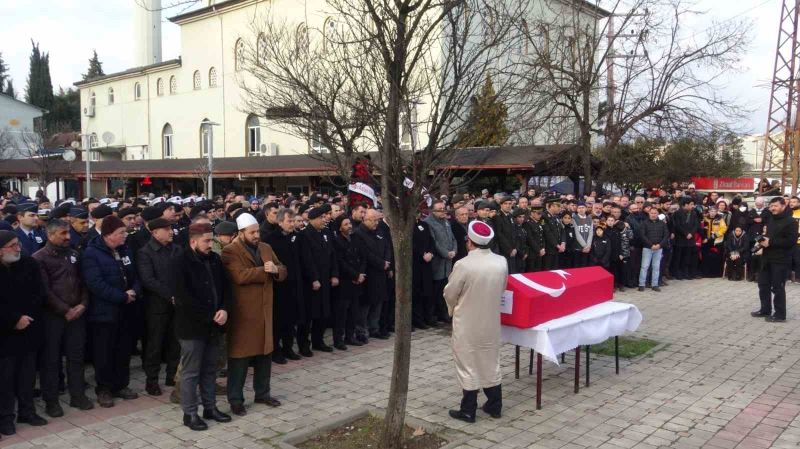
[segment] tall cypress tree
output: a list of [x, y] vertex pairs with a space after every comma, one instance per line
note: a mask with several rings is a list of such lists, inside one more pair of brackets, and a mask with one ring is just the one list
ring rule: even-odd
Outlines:
[[41, 52], [37, 43], [32, 41], [32, 52], [30, 58], [30, 66], [25, 97], [26, 102], [44, 109], [51, 110], [54, 99], [52, 84], [49, 69], [49, 54]]
[[475, 147], [504, 145], [509, 136], [509, 131], [506, 125], [507, 113], [507, 107], [496, 95], [491, 78], [488, 76], [481, 90], [471, 101], [471, 108], [465, 126], [459, 136], [458, 141], [458, 147]]
[[12, 79], [10, 78], [9, 77], [6, 83], [6, 87], [4, 93], [5, 94], [12, 97], [12, 98], [16, 98], [16, 93], [14, 89]]
[[89, 60], [89, 67], [87, 73], [83, 75], [83, 79], [85, 80], [96, 77], [103, 76], [104, 72], [102, 68], [102, 64], [99, 60], [96, 50], [93, 50], [93, 56]]
[[4, 92], [4, 87], [6, 80], [8, 77], [7, 70], [8, 68], [4, 62], [2, 55], [2, 53], [0, 53], [0, 92]]

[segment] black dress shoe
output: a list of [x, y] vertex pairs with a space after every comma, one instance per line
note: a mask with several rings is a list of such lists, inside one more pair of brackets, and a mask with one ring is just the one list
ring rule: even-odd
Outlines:
[[349, 346], [355, 346], [359, 347], [364, 345], [365, 344], [361, 342], [354, 338], [348, 338], [350, 339], [346, 339], [344, 343], [345, 344]]
[[245, 416], [247, 413], [246, 409], [244, 405], [238, 404], [234, 404], [230, 406], [231, 409], [231, 413], [238, 416]]
[[469, 423], [475, 423], [475, 416], [473, 415], [469, 415], [465, 413], [460, 410], [450, 410], [449, 413], [450, 417]]
[[139, 397], [137, 393], [128, 388], [124, 388], [120, 390], [112, 393], [113, 397], [118, 398], [120, 398], [126, 400], [133, 400], [138, 398]]
[[300, 348], [299, 352], [303, 357], [307, 357], [308, 358], [313, 357], [313, 353], [310, 348], [306, 348]]
[[204, 431], [208, 429], [208, 425], [196, 414], [190, 415], [184, 414], [183, 419], [183, 424], [189, 428], [194, 431]]
[[302, 357], [296, 353], [291, 349], [287, 349], [289, 350], [283, 350], [283, 354], [287, 360], [300, 360]]
[[317, 344], [313, 344], [311, 349], [324, 352], [333, 352], [333, 347], [329, 346], [324, 343], [321, 343]]
[[287, 359], [281, 352], [277, 351], [272, 353], [272, 362], [277, 363], [275, 364], [283, 365], [287, 364]]
[[497, 419], [501, 418], [501, 413], [499, 412], [494, 412], [494, 413], [487, 410], [485, 406], [483, 406], [482, 409], [485, 413], [489, 414], [492, 418]]
[[762, 311], [754, 311], [750, 313], [752, 317], [758, 317], [756, 318], [765, 317], [769, 317], [770, 315], [771, 314], [760, 312]]
[[270, 396], [263, 398], [258, 398], [253, 401], [256, 403], [263, 404], [267, 405], [271, 407], [278, 407], [282, 404], [281, 403], [280, 401]]
[[369, 343], [369, 339], [368, 339], [367, 335], [358, 335], [357, 337], [356, 335], [356, 340], [361, 342], [361, 343], [366, 345], [367, 344]]
[[18, 423], [26, 423], [32, 426], [43, 426], [48, 424], [47, 420], [38, 415], [34, 413], [34, 414], [27, 416], [20, 416], [16, 419]]
[[15, 426], [12, 421], [12, 423], [8, 423], [0, 424], [0, 434], [4, 435], [9, 436], [16, 434], [16, 431]]
[[764, 319], [768, 322], [777, 323], [782, 323], [786, 322], [786, 319], [784, 318], [780, 318], [773, 315], [774, 316], [768, 316]]
[[339, 350], [345, 351], [348, 349], [345, 343], [341, 342], [337, 342], [335, 343], [334, 344], [334, 348], [335, 348]]
[[660, 292], [661, 291], [660, 287], [656, 286], [651, 288], [653, 289], [652, 290], [656, 292]]
[[52, 418], [56, 418], [61, 417], [64, 415], [63, 409], [58, 401], [54, 401], [50, 402], [47, 402], [45, 408], [45, 413]]
[[214, 409], [204, 410], [203, 415], [202, 414], [203, 419], [208, 419], [213, 420], [217, 422], [224, 423], [232, 421], [232, 417], [231, 416], [220, 411], [215, 407]]
[[162, 395], [162, 391], [157, 383], [147, 383], [146, 386], [145, 390], [148, 395], [153, 396], [158, 396]]
[[94, 404], [85, 396], [79, 396], [74, 398], [71, 398], [69, 403], [70, 407], [76, 408], [80, 410], [85, 411], [90, 410], [94, 408]]

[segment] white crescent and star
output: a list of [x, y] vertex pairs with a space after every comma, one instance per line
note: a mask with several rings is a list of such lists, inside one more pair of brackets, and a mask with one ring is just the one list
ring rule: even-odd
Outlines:
[[[526, 286], [530, 288], [546, 294], [554, 298], [560, 297], [566, 290], [566, 285], [562, 282], [561, 288], [553, 288], [542, 285], [530, 279], [525, 277], [521, 274], [513, 274], [511, 277]], [[565, 280], [571, 274], [563, 270], [551, 270], [550, 272], [558, 275]]]

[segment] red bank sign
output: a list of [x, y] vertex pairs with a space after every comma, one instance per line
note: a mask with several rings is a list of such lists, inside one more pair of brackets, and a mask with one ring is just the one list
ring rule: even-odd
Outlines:
[[693, 177], [692, 180], [697, 190], [710, 191], [746, 192], [751, 192], [755, 190], [754, 178], [721, 178], [699, 177]]
[[581, 268], [509, 275], [506, 289], [501, 302], [501, 324], [523, 328], [530, 328], [545, 322], [571, 314], [586, 308], [613, 299], [613, 276], [600, 266]]

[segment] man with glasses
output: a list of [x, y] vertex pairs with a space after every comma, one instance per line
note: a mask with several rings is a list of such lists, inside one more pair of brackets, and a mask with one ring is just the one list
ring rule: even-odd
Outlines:
[[446, 217], [445, 203], [441, 201], [433, 201], [431, 208], [432, 214], [424, 220], [429, 226], [434, 242], [434, 257], [432, 261], [433, 295], [433, 302], [428, 305], [434, 307], [425, 313], [430, 322], [435, 322], [436, 319], [446, 323], [450, 322], [443, 296], [443, 291], [453, 266], [453, 261], [457, 252], [457, 243], [450, 224]]
[[33, 395], [36, 373], [36, 359], [38, 350], [43, 341], [43, 329], [41, 321], [42, 310], [46, 301], [46, 294], [42, 280], [39, 264], [32, 258], [22, 253], [22, 246], [16, 233], [2, 229], [0, 233], [0, 283], [3, 287], [0, 291], [0, 333], [2, 337], [0, 341], [0, 435], [12, 435], [16, 433], [14, 418], [16, 410], [16, 422], [39, 426], [46, 425], [47, 421], [36, 414]]

